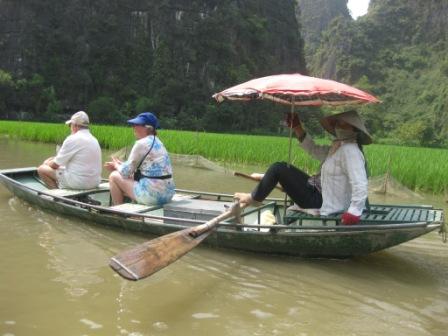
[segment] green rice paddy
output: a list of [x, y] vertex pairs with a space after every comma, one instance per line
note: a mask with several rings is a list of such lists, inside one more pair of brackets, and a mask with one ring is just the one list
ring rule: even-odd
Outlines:
[[[214, 161], [242, 164], [258, 165], [267, 164], [277, 161], [286, 161], [288, 157], [288, 145], [289, 139], [284, 137], [219, 134], [183, 131], [161, 130], [159, 135], [169, 152], [180, 154], [197, 154]], [[412, 190], [430, 192], [438, 194], [448, 190], [448, 150], [444, 149], [420, 148], [383, 145], [369, 145], [364, 148], [369, 165], [370, 176], [383, 175], [389, 170], [394, 178]], [[0, 133], [26, 140], [53, 143], [61, 143], [69, 133], [68, 127], [60, 124], [6, 121], [0, 121]], [[132, 130], [128, 127], [110, 126], [92, 126], [91, 131], [97, 138], [103, 148], [112, 149], [119, 149], [126, 146], [132, 146], [135, 140]], [[293, 138], [292, 163], [310, 173], [316, 172], [320, 164], [297, 146], [297, 141]]]

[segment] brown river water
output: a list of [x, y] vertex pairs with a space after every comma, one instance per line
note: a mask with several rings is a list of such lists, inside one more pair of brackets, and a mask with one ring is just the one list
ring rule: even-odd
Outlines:
[[[4, 187], [0, 186], [0, 336], [55, 335], [79, 336], [96, 335], [218, 335], [448, 335], [448, 244], [443, 244], [439, 235], [434, 232], [410, 242], [372, 255], [346, 260], [326, 260], [271, 256], [209, 248], [200, 246], [170, 266], [150, 277], [138, 282], [128, 282], [117, 275], [107, 266], [110, 257], [149, 238], [42, 211], [12, 196]], [[226, 174], [179, 166], [175, 166], [176, 187], [199, 190], [229, 192], [250, 190], [254, 183]], [[45, 158], [53, 154], [55, 146], [51, 145], [10, 140], [0, 137], [0, 168], [36, 166]], [[372, 194], [371, 202], [400, 202], [429, 204], [447, 208], [444, 198], [427, 196], [422, 200], [381, 199]], [[249, 167], [240, 167], [248, 173]]]

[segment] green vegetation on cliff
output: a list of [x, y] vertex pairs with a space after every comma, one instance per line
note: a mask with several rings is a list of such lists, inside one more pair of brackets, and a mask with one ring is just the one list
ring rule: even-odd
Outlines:
[[[360, 108], [376, 138], [383, 138], [390, 143], [448, 147], [448, 48], [447, 42], [448, 8], [444, 1], [432, 0], [371, 0], [368, 14], [355, 21], [339, 16], [332, 17], [321, 34], [320, 45], [309, 63], [310, 72], [317, 76], [327, 77], [346, 82], [367, 90], [379, 96], [384, 103], [374, 107]], [[327, 0], [327, 6], [330, 6], [333, 1]], [[312, 0], [301, 0], [308, 3]]]
[[321, 43], [322, 33], [326, 31], [335, 18], [340, 18], [343, 20], [351, 21], [352, 20], [347, 7], [347, 0], [297, 0], [300, 11], [301, 33], [305, 43], [305, 54], [307, 63], [311, 63], [313, 61], [315, 54]]
[[[384, 104], [359, 108], [375, 138], [387, 143], [432, 146], [448, 146], [448, 46], [447, 42], [448, 8], [444, 0], [371, 0], [368, 14], [355, 21], [348, 15], [347, 0], [287, 0], [279, 2], [267, 0], [190, 0], [132, 0], [87, 2], [82, 0], [0, 0], [0, 118], [56, 121], [80, 109], [87, 110], [95, 123], [117, 123], [138, 112], [151, 109], [160, 116], [166, 128], [231, 132], [275, 133], [278, 128], [278, 115], [271, 111], [285, 109], [270, 103], [225, 103], [217, 106], [210, 98], [213, 93], [251, 78], [277, 73], [308, 72], [313, 75], [338, 80], [372, 92], [382, 100]], [[304, 60], [305, 49], [308, 65]]]
[[275, 130], [277, 122], [271, 115], [271, 105], [249, 106], [241, 104], [229, 105], [218, 108], [211, 98], [213, 93], [251, 78], [281, 72], [303, 72], [305, 68], [303, 48], [295, 15], [295, 2], [291, 0], [282, 1], [281, 6], [269, 0], [247, 0], [243, 1], [223, 0], [156, 0], [87, 1], [79, 0], [0, 0], [0, 44], [3, 48], [0, 57], [0, 117], [7, 118], [20, 116], [40, 120], [46, 120], [81, 109], [88, 111], [96, 122], [113, 123], [142, 110], [154, 110], [165, 122], [165, 127], [227, 131]]

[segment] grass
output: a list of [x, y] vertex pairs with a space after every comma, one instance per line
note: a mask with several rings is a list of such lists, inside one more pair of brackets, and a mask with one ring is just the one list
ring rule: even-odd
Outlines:
[[[215, 161], [243, 164], [267, 164], [277, 161], [286, 161], [288, 157], [288, 147], [289, 139], [284, 137], [237, 135], [192, 132], [184, 131], [162, 130], [159, 135], [167, 148], [171, 153], [186, 154], [198, 154]], [[391, 174], [399, 181], [410, 189], [439, 194], [448, 189], [448, 150], [442, 149], [422, 148], [382, 145], [369, 145], [364, 148], [369, 165], [370, 176], [383, 175], [390, 169]], [[67, 126], [58, 124], [6, 121], [0, 121], [0, 133], [26, 140], [53, 143], [61, 143], [69, 133]], [[135, 141], [132, 130], [128, 127], [110, 126], [92, 126], [92, 132], [97, 138], [103, 148], [116, 149], [132, 145]], [[297, 146], [297, 142], [293, 139], [292, 154], [292, 163], [310, 173], [316, 172], [320, 164]]]

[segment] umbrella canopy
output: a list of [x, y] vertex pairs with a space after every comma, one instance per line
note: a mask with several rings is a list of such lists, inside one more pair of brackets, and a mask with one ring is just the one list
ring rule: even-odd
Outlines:
[[281, 74], [254, 79], [227, 89], [221, 92], [214, 94], [213, 97], [219, 102], [226, 100], [244, 100], [266, 99], [285, 104], [303, 106], [341, 105], [375, 103], [380, 103], [379, 99], [363, 91], [342, 83], [331, 80], [323, 79], [297, 74]]

